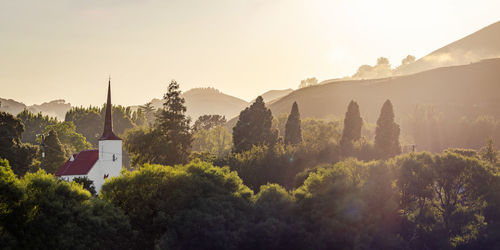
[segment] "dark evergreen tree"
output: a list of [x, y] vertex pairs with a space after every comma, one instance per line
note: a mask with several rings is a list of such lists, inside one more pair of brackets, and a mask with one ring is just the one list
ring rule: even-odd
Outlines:
[[4, 112], [0, 112], [0, 157], [8, 160], [12, 167], [12, 169], [16, 175], [24, 175], [31, 167], [38, 148], [33, 145], [21, 142], [21, 136], [24, 131], [24, 127], [21, 121], [12, 115]]
[[172, 80], [168, 87], [168, 91], [163, 98], [164, 102], [163, 107], [157, 114], [156, 121], [155, 130], [159, 137], [157, 161], [155, 163], [165, 164], [169, 165], [174, 164], [184, 163], [187, 161], [190, 151], [192, 139], [192, 135], [190, 132], [190, 118], [185, 115], [186, 109], [184, 97], [181, 97], [181, 92], [179, 89], [179, 84], [174, 80]]
[[285, 144], [298, 144], [302, 142], [302, 136], [301, 125], [300, 114], [298, 108], [297, 102], [294, 102], [290, 113], [287, 120], [285, 127]]
[[273, 119], [271, 111], [266, 107], [262, 97], [260, 95], [250, 107], [248, 107], [240, 113], [239, 119], [236, 125], [233, 129], [233, 134], [234, 152], [241, 152], [251, 149], [255, 145], [273, 145], [276, 143], [278, 135], [277, 131], [271, 129]]
[[386, 159], [392, 157], [401, 153], [401, 147], [399, 141], [400, 129], [399, 125], [394, 122], [394, 115], [392, 103], [388, 99], [383, 105], [380, 115], [377, 121], [377, 125], [375, 137], [375, 149], [381, 159]]
[[349, 156], [352, 154], [353, 142], [358, 141], [361, 137], [361, 130], [363, 123], [363, 121], [360, 115], [359, 107], [356, 102], [351, 100], [348, 106], [347, 113], [346, 111], [344, 122], [344, 127], [340, 143], [344, 155]]
[[64, 163], [66, 160], [66, 153], [62, 144], [59, 139], [56, 130], [50, 130], [48, 135], [45, 139], [45, 155], [44, 170], [48, 173], [54, 174]]

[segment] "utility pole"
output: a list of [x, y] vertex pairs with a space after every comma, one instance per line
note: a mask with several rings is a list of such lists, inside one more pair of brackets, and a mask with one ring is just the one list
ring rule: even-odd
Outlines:
[[45, 151], [45, 143], [44, 145], [45, 134], [38, 134], [35, 136], [41, 136], [42, 141], [41, 142], [40, 147], [41, 145], [41, 165], [42, 169], [44, 169], [44, 165]]

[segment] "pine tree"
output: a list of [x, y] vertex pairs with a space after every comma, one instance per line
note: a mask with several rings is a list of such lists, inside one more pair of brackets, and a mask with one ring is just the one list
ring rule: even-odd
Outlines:
[[273, 145], [276, 143], [278, 135], [277, 131], [271, 129], [273, 117], [271, 112], [265, 105], [262, 97], [260, 95], [250, 107], [248, 107], [240, 113], [239, 119], [236, 125], [233, 129], [234, 152], [242, 152], [251, 149], [253, 145]]
[[360, 115], [359, 106], [355, 101], [351, 100], [348, 106], [347, 113], [346, 111], [344, 122], [344, 127], [342, 135], [340, 142], [341, 147], [344, 155], [347, 156], [351, 155], [353, 146], [353, 142], [358, 141], [361, 137], [361, 130], [363, 123], [363, 121]]
[[186, 110], [185, 101], [181, 96], [181, 92], [179, 89], [179, 84], [173, 79], [168, 88], [168, 92], [164, 95], [163, 100], [164, 100], [163, 107], [157, 114], [154, 132], [158, 137], [155, 141], [156, 145], [155, 150], [157, 154], [154, 163], [164, 164], [169, 165], [183, 163], [187, 161], [189, 155], [192, 139], [192, 135], [190, 132], [190, 119], [185, 114]]
[[56, 130], [51, 130], [48, 135], [45, 139], [44, 144], [45, 142], [45, 160], [44, 169], [49, 173], [54, 173], [65, 163], [66, 159], [64, 148], [58, 137]]
[[301, 122], [300, 118], [300, 114], [298, 108], [297, 102], [294, 102], [290, 113], [287, 120], [285, 127], [285, 144], [298, 144], [302, 142]]
[[399, 141], [400, 129], [399, 125], [394, 122], [394, 115], [392, 103], [388, 99], [383, 105], [380, 115], [377, 121], [377, 125], [375, 139], [375, 149], [379, 154], [380, 159], [386, 159], [392, 157], [401, 153], [401, 147]]

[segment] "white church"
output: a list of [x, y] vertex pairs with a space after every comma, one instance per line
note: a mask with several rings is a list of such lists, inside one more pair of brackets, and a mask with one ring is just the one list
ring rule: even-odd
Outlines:
[[122, 140], [114, 134], [112, 127], [111, 104], [111, 94], [110, 79], [108, 85], [108, 91], [104, 126], [104, 130], [99, 142], [99, 148], [92, 150], [85, 150], [75, 154], [62, 166], [58, 170], [55, 175], [60, 178], [70, 181], [78, 177], [86, 177], [93, 181], [96, 191], [99, 192], [106, 179], [117, 176], [119, 175], [122, 167]]

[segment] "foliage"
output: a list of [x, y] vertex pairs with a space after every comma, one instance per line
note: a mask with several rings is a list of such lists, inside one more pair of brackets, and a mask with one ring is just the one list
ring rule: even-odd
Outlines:
[[231, 134], [224, 126], [218, 126], [210, 129], [199, 129], [194, 132], [193, 137], [192, 150], [200, 152], [207, 152], [214, 155], [219, 158], [227, 155], [231, 151], [232, 141]]
[[220, 126], [222, 126], [227, 122], [225, 116], [217, 115], [203, 115], [199, 117], [198, 118], [195, 122], [192, 129], [196, 132], [202, 129], [207, 130]]
[[72, 121], [76, 128], [76, 132], [83, 135], [93, 146], [97, 147], [99, 139], [102, 133], [104, 123], [101, 117], [101, 110], [97, 107], [92, 107], [87, 108], [79, 107], [75, 107], [71, 109], [66, 113], [65, 118], [66, 123]]
[[[76, 132], [82, 134], [94, 147], [98, 147], [98, 141], [102, 134], [104, 128], [105, 105], [100, 108], [91, 106], [87, 108], [79, 107], [75, 107], [71, 109], [66, 113], [65, 120], [67, 122], [71, 121], [76, 127]], [[117, 106], [113, 105], [112, 110], [113, 130], [117, 135], [121, 135], [130, 129], [134, 128], [136, 125], [132, 120], [133, 115], [130, 107]]]
[[292, 109], [289, 116], [288, 117], [285, 127], [285, 137], [284, 141], [286, 145], [293, 144], [297, 144], [302, 142], [302, 136], [301, 125], [300, 114], [298, 108], [297, 102], [293, 102]]
[[259, 187], [268, 183], [277, 183], [289, 189], [296, 187], [303, 183], [296, 183], [296, 175], [307, 169], [312, 168], [319, 164], [338, 161], [338, 148], [333, 145], [328, 145], [318, 151], [305, 144], [300, 144], [293, 146], [286, 146], [280, 143], [273, 146], [253, 146], [251, 150], [240, 153], [231, 152], [227, 157], [220, 158], [214, 162], [218, 166], [228, 166], [233, 170], [237, 171], [239, 176], [245, 181], [243, 182], [255, 191], [258, 191]]
[[[140, 106], [135, 112], [132, 112], [131, 120], [135, 125], [140, 126], [145, 126], [149, 125], [148, 121], [147, 120], [146, 115], [144, 111]], [[130, 111], [130, 107], [126, 107], [129, 109]]]
[[152, 102], [149, 102], [144, 105], [139, 107], [139, 108], [142, 112], [144, 115], [146, 123], [149, 127], [152, 127], [155, 121], [155, 112], [156, 112], [153, 106]]
[[240, 230], [244, 230], [245, 214], [249, 208], [252, 192], [244, 185], [235, 172], [230, 172], [228, 168], [218, 168], [200, 161], [174, 167], [157, 165], [145, 165], [139, 170], [127, 173], [104, 184], [101, 193], [103, 199], [110, 202], [123, 209], [130, 219], [133, 229], [137, 231], [134, 248], [143, 248], [152, 249], [155, 245], [160, 248], [189, 249], [237, 249], [238, 240], [241, 234]]
[[96, 196], [97, 194], [95, 187], [92, 180], [88, 179], [88, 177], [86, 176], [84, 177], [77, 177], [72, 180], [74, 182], [82, 185], [82, 187], [88, 191], [92, 196]]
[[250, 107], [248, 107], [240, 113], [239, 119], [236, 125], [233, 129], [233, 140], [234, 146], [233, 150], [236, 152], [242, 152], [250, 149], [255, 145], [273, 145], [277, 142], [278, 136], [278, 131], [271, 129], [273, 117], [271, 112], [265, 105], [262, 97], [260, 95]]
[[21, 136], [24, 131], [24, 126], [20, 120], [10, 114], [4, 112], [0, 112], [0, 157], [8, 160], [12, 166], [15, 174], [19, 175], [23, 175], [31, 169], [32, 169], [33, 160], [37, 151], [36, 147], [26, 143], [21, 143]]
[[77, 153], [83, 150], [87, 150], [92, 148], [92, 146], [83, 135], [76, 132], [76, 126], [71, 122], [61, 122], [56, 124], [47, 126], [43, 132], [48, 133], [52, 130], [56, 132], [61, 143], [63, 144], [64, 150], [66, 153], [66, 157], [70, 157], [72, 154]]
[[173, 80], [168, 87], [168, 91], [164, 96], [164, 100], [163, 109], [158, 110], [155, 123], [153, 127], [140, 127], [130, 130], [125, 135], [125, 147], [130, 154], [132, 165], [137, 166], [147, 163], [158, 164], [177, 164], [187, 162], [191, 148], [192, 136], [189, 125], [190, 120], [185, 114], [186, 108], [177, 82]]
[[481, 158], [492, 163], [496, 163], [498, 158], [498, 153], [494, 147], [494, 143], [493, 139], [489, 138], [487, 141], [487, 146], [482, 149], [481, 152]]
[[311, 77], [313, 78], [309, 78], [302, 80], [301, 81], [300, 85], [298, 86], [299, 90], [301, 88], [303, 88], [316, 85], [318, 84], [318, 81], [316, 77]]
[[359, 106], [355, 101], [351, 101], [348, 106], [347, 113], [346, 111], [344, 122], [344, 126], [340, 143], [342, 150], [343, 156], [352, 156], [353, 147], [353, 143], [357, 141], [361, 138], [361, 129], [363, 125], [363, 121], [360, 115]]
[[483, 215], [487, 205], [486, 195], [490, 192], [499, 192], [495, 190], [487, 190], [481, 187], [491, 182], [495, 175], [481, 162], [476, 158], [463, 156], [450, 151], [442, 154], [433, 156], [426, 153], [404, 155], [396, 158], [393, 163], [396, 174], [397, 186], [401, 196], [401, 206], [405, 216], [405, 220], [402, 235], [414, 249], [456, 248], [478, 243], [479, 233], [486, 229], [487, 221]]
[[89, 193], [77, 184], [56, 180], [54, 176], [41, 171], [27, 174], [21, 179], [17, 179], [8, 166], [3, 162], [0, 168], [0, 200], [2, 209], [0, 211], [0, 247], [4, 249], [37, 249], [41, 248], [54, 249], [99, 249], [122, 248], [128, 245], [130, 234], [128, 219], [121, 211], [108, 203], [91, 197]]
[[45, 158], [43, 168], [47, 173], [53, 174], [65, 163], [66, 159], [66, 154], [64, 150], [63, 146], [59, 140], [57, 132], [53, 130], [50, 130], [44, 142], [45, 146]]
[[378, 152], [379, 150], [379, 157], [383, 159], [387, 159], [397, 155], [401, 153], [401, 147], [399, 141], [400, 130], [399, 125], [394, 122], [394, 114], [392, 104], [388, 99], [382, 107], [380, 115], [377, 121], [377, 124], [375, 140], [375, 147]]
[[159, 161], [154, 161], [150, 163], [167, 164], [172, 164], [185, 163], [189, 155], [192, 139], [192, 135], [190, 132], [190, 119], [185, 114], [186, 110], [184, 98], [181, 97], [181, 92], [179, 89], [179, 84], [174, 80], [168, 85], [168, 89], [163, 98], [163, 109], [160, 109], [156, 117], [155, 131], [157, 132], [158, 137], [157, 139], [161, 141], [162, 147]]
[[22, 141], [27, 143], [36, 144], [37, 134], [41, 134], [45, 129], [48, 126], [57, 124], [57, 119], [50, 117], [47, 115], [44, 116], [41, 112], [37, 114], [34, 114], [26, 109], [19, 113], [16, 117], [22, 121], [25, 130], [22, 136]]

